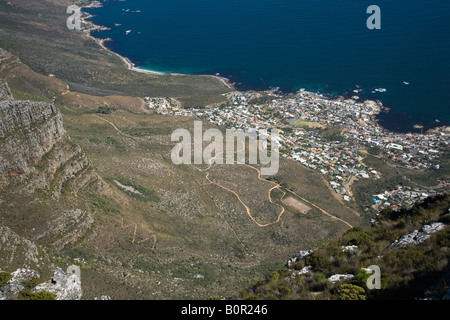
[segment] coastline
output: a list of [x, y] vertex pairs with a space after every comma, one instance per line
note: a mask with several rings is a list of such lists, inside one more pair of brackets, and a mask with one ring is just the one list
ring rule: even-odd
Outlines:
[[[102, 7], [102, 3], [98, 1], [94, 1], [92, 2], [88, 2], [84, 4], [80, 4], [80, 8], [82, 9], [82, 21], [85, 26], [82, 31], [89, 38], [95, 41], [103, 49], [119, 57], [127, 69], [133, 71], [150, 75], [159, 76], [193, 76], [189, 74], [166, 72], [161, 72], [138, 67], [129, 59], [115, 52], [107, 47], [105, 43], [112, 40], [111, 38], [101, 39], [95, 37], [90, 33], [93, 31], [110, 30], [110, 28], [100, 26], [89, 20], [94, 16], [87, 12], [83, 12], [83, 8], [95, 8]], [[240, 91], [236, 88], [235, 83], [230, 83], [228, 79], [216, 74], [217, 75], [207, 74], [199, 74], [199, 76], [203, 76], [212, 77], [218, 80], [226, 87], [234, 91]], [[378, 126], [390, 132], [397, 132], [397, 131], [384, 127], [380, 122], [379, 115], [383, 113], [390, 113], [390, 108], [384, 106], [374, 115]], [[442, 124], [426, 128], [422, 134], [428, 134], [428, 132], [432, 132], [441, 128], [446, 131], [450, 126], [445, 124]], [[381, 100], [365, 99], [363, 98], [359, 101], [370, 101], [376, 104]], [[418, 128], [414, 124], [414, 129], [409, 129], [409, 133], [420, 132]], [[328, 97], [331, 99], [337, 99], [340, 97], [347, 99], [352, 98], [343, 95], [336, 97]], [[406, 131], [400, 130], [399, 132], [407, 133]]]
[[[92, 15], [86, 12], [82, 12], [84, 8], [97, 8], [102, 6], [101, 2], [96, 1], [86, 4], [81, 4], [80, 6], [82, 13], [81, 22], [88, 27], [81, 30], [88, 38], [93, 40], [100, 45], [101, 48], [115, 55], [121, 59], [127, 69], [133, 71], [146, 74], [162, 76], [166, 75], [171, 76], [190, 76], [189, 74], [175, 73], [167, 73], [150, 70], [139, 67], [136, 67], [134, 63], [129, 59], [115, 52], [107, 47], [105, 43], [112, 40], [111, 38], [101, 39], [95, 37], [90, 33], [93, 31], [109, 30], [111, 29], [101, 26], [97, 25], [88, 19], [93, 17]], [[232, 90], [236, 90], [235, 86], [226, 79], [218, 75], [210, 75], [206, 74], [200, 76], [205, 76], [212, 77], [218, 80], [226, 87]]]

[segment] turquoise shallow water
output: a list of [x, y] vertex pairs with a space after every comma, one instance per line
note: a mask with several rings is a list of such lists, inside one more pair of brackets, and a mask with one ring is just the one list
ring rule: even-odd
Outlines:
[[[380, 116], [381, 124], [392, 131], [410, 131], [414, 124], [420, 123], [428, 127], [445, 124], [450, 121], [450, 1], [441, 0], [411, 1], [385, 0], [228, 0], [128, 0], [124, 1], [104, 1], [104, 7], [86, 10], [97, 16], [91, 20], [112, 30], [94, 33], [96, 37], [114, 39], [106, 45], [114, 51], [128, 58], [139, 67], [165, 72], [220, 74], [238, 84], [239, 89], [266, 89], [270, 87], [279, 87], [287, 92], [303, 88], [331, 95], [352, 94], [357, 85], [363, 90], [359, 95], [364, 98], [379, 99], [392, 110]], [[370, 30], [366, 28], [367, 6], [377, 4], [381, 9], [381, 30]], [[386, 92], [372, 92], [379, 88], [385, 88]]]

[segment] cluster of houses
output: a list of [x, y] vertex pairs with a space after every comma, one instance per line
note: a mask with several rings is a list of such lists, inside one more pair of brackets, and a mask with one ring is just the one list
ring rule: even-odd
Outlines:
[[398, 209], [399, 208], [409, 208], [419, 201], [426, 199], [426, 198], [436, 196], [436, 195], [449, 187], [449, 183], [445, 181], [445, 183], [435, 187], [426, 189], [424, 188], [412, 188], [408, 186], [398, 186], [393, 190], [385, 191], [382, 193], [374, 195], [372, 200], [373, 204], [373, 208], [380, 211], [386, 208]]
[[165, 115], [176, 116], [194, 116], [194, 113], [192, 111], [182, 108], [180, 103], [176, 100], [172, 98], [156, 97], [157, 98], [149, 97], [143, 97], [147, 104], [147, 108], [154, 111], [159, 114]]
[[[205, 119], [219, 126], [247, 130], [253, 129], [260, 130], [275, 128], [280, 129], [280, 136], [276, 143], [280, 143], [282, 156], [291, 158], [309, 168], [323, 174], [328, 180], [331, 187], [347, 201], [352, 200], [348, 186], [354, 178], [373, 179], [379, 178], [379, 173], [363, 163], [364, 150], [375, 149], [397, 166], [417, 170], [433, 168], [437, 171], [440, 167], [440, 158], [445, 150], [449, 150], [450, 133], [446, 127], [426, 134], [410, 133], [393, 133], [379, 126], [375, 117], [381, 110], [382, 106], [380, 102], [368, 101], [359, 101], [355, 99], [331, 99], [302, 89], [294, 95], [280, 95], [272, 91], [262, 93], [258, 92], [234, 92], [227, 95], [227, 102], [218, 107], [185, 110], [169, 98], [148, 98], [149, 108], [154, 109], [160, 114], [194, 116]], [[330, 137], [325, 128], [339, 128], [338, 133]], [[382, 206], [388, 202], [381, 199], [375, 199], [382, 201]], [[394, 195], [402, 195], [399, 190]], [[416, 194], [412, 192], [414, 200]]]

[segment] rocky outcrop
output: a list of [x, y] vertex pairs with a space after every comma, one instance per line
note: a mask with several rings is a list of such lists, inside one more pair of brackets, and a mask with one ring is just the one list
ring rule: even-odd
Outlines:
[[305, 259], [314, 252], [311, 250], [307, 251], [301, 251], [298, 253], [294, 255], [287, 261], [286, 266], [288, 268], [290, 268], [292, 264], [300, 260], [304, 260]]
[[0, 82], [0, 102], [5, 101], [12, 100], [13, 98], [12, 94], [8, 85], [6, 82]]
[[[31, 289], [33, 293], [45, 291], [55, 294], [57, 300], [80, 300], [83, 295], [80, 278], [75, 274], [65, 274], [60, 268], [56, 269], [52, 278], [48, 282], [42, 283]], [[24, 268], [19, 268], [11, 274], [12, 278], [8, 281], [6, 285], [0, 288], [0, 300], [16, 299], [20, 296], [20, 292], [25, 289], [24, 283], [35, 278], [40, 278], [40, 274], [35, 270]]]
[[[20, 185], [20, 189], [30, 194], [37, 189], [51, 189], [53, 198], [58, 199], [64, 182], [77, 177], [78, 184], [71, 185], [76, 189], [80, 189], [97, 178], [93, 171], [86, 170], [89, 166], [89, 161], [79, 146], [73, 143], [64, 129], [61, 114], [53, 105], [44, 102], [18, 101], [13, 100], [7, 84], [0, 81], [0, 96], [3, 100], [0, 105], [0, 190], [10, 187], [14, 188], [26, 180], [27, 186]], [[80, 174], [85, 175], [81, 180]]]
[[418, 230], [415, 230], [411, 233], [403, 236], [398, 240], [391, 244], [388, 248], [392, 249], [395, 248], [402, 248], [407, 246], [411, 244], [415, 245], [423, 242], [429, 239], [433, 233], [443, 229], [445, 226], [445, 224], [439, 222], [435, 222], [430, 224], [424, 225]]
[[58, 268], [50, 281], [39, 285], [33, 289], [33, 292], [46, 291], [55, 294], [57, 300], [80, 300], [82, 296], [81, 279], [75, 274], [68, 274], [64, 273], [62, 269]]
[[45, 238], [51, 238], [55, 240], [52, 243], [52, 247], [56, 249], [62, 249], [67, 244], [76, 242], [84, 233], [87, 229], [89, 229], [94, 221], [91, 213], [78, 209], [73, 210], [67, 210], [58, 215], [54, 220], [47, 222], [47, 232], [39, 236], [38, 239]]
[[6, 285], [0, 288], [0, 300], [7, 300], [12, 299], [17, 297], [20, 291], [24, 289], [23, 282], [30, 280], [34, 278], [39, 278], [40, 276], [37, 271], [25, 268], [20, 268], [15, 271], [11, 273], [12, 279], [8, 281]]
[[342, 246], [342, 252], [344, 252], [352, 254], [357, 252], [358, 246], [354, 245], [349, 245], [351, 246]]
[[307, 266], [305, 267], [304, 267], [300, 270], [294, 270], [292, 273], [291, 277], [294, 278], [297, 276], [301, 275], [305, 275], [313, 271], [313, 268], [311, 266]]
[[[79, 192], [92, 184], [94, 189], [98, 189], [98, 178], [87, 157], [79, 146], [71, 141], [70, 137], [64, 129], [62, 115], [54, 105], [45, 102], [19, 101], [14, 100], [6, 82], [0, 80], [0, 204], [3, 208], [1, 213], [13, 223], [5, 225], [20, 236], [28, 238], [32, 241], [39, 241], [45, 238], [45, 244], [50, 244], [57, 249], [61, 249], [68, 243], [77, 241], [93, 223], [91, 213], [71, 207], [67, 211], [58, 201], [63, 193], [71, 199], [76, 198]], [[47, 207], [41, 205], [39, 217], [33, 220], [34, 202], [41, 203], [48, 203]], [[9, 240], [13, 245], [16, 238], [10, 234], [0, 249], [8, 247]], [[15, 227], [14, 219], [20, 216], [24, 226]], [[58, 207], [50, 204], [55, 200]], [[33, 260], [32, 255], [25, 261]], [[17, 260], [16, 255], [12, 254], [13, 259]], [[8, 235], [5, 228], [3, 234]], [[25, 225], [29, 228], [26, 232]]]
[[13, 231], [8, 227], [0, 227], [0, 246], [1, 266], [4, 268], [9, 268], [14, 267], [14, 262], [17, 261], [24, 266], [39, 266], [40, 260], [46, 258], [45, 253], [39, 250], [37, 245], [29, 240], [24, 238]]
[[349, 280], [354, 278], [354, 275], [350, 274], [337, 274], [330, 276], [327, 280], [331, 282], [339, 282], [345, 280]]

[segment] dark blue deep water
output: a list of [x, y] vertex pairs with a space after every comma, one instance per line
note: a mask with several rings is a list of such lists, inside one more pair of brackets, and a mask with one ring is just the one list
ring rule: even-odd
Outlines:
[[[448, 124], [450, 119], [450, 1], [445, 0], [204, 0], [128, 0], [124, 1], [104, 1], [104, 7], [86, 10], [95, 15], [92, 21], [112, 30], [94, 33], [97, 38], [113, 38], [107, 45], [110, 49], [130, 59], [136, 66], [163, 72], [214, 74], [218, 73], [236, 83], [239, 89], [267, 89], [271, 87], [279, 87], [286, 92], [304, 88], [330, 95], [352, 94], [357, 85], [363, 90], [359, 95], [364, 98], [379, 99], [392, 110], [380, 116], [380, 124], [393, 131], [409, 131], [414, 124], [422, 124], [427, 127]], [[377, 4], [381, 9], [381, 30], [369, 30], [366, 26], [368, 5]], [[376, 88], [386, 88], [386, 93], [372, 92]]]

